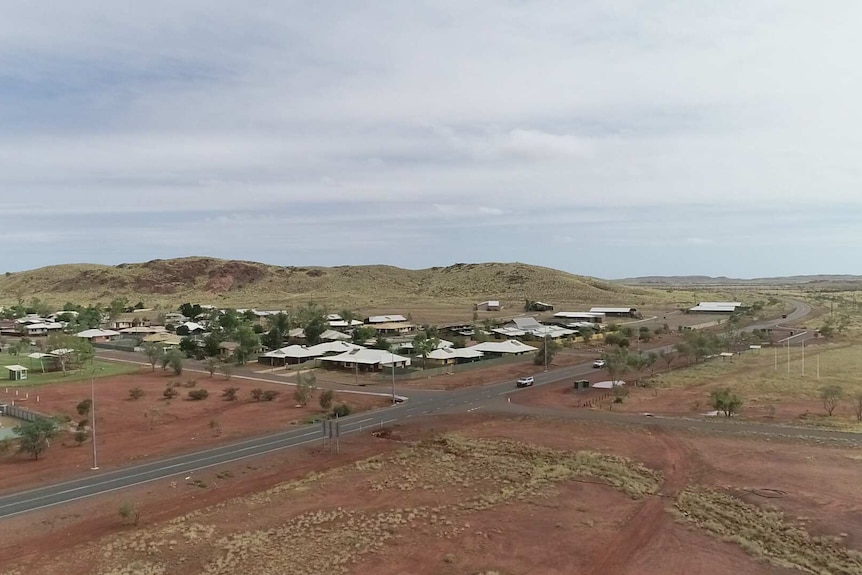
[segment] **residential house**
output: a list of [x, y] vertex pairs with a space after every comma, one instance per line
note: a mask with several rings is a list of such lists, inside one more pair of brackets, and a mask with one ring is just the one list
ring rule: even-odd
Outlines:
[[32, 323], [24, 324], [21, 328], [22, 334], [29, 337], [46, 336], [52, 333], [58, 332], [62, 330], [64, 326], [62, 323], [56, 322], [46, 322], [44, 323]]
[[555, 307], [551, 304], [546, 303], [539, 301], [535, 301], [537, 302], [533, 302], [531, 311], [542, 312], [553, 311]]
[[232, 357], [240, 346], [238, 342], [227, 341], [219, 343], [218, 349], [219, 347], [219, 358], [223, 360]]
[[407, 322], [408, 320], [405, 316], [401, 315], [380, 315], [378, 316], [371, 316], [366, 318], [365, 323], [370, 324], [396, 323], [403, 322]]
[[554, 314], [554, 318], [559, 321], [559, 323], [564, 324], [572, 322], [577, 322], [602, 323], [606, 315], [602, 313], [586, 312], [572, 312], [562, 311]]
[[574, 335], [577, 331], [570, 329], [561, 327], [554, 325], [546, 325], [539, 322], [534, 317], [520, 317], [513, 319], [511, 323], [499, 328], [492, 329], [491, 331], [499, 336], [507, 338], [529, 336], [541, 338], [549, 337], [553, 339]]
[[321, 357], [321, 362], [325, 362], [327, 366], [338, 368], [362, 371], [379, 371], [385, 368], [396, 367], [405, 367], [411, 364], [410, 358], [400, 356], [385, 350], [360, 348], [334, 356]]
[[463, 348], [445, 347], [436, 349], [429, 353], [426, 357], [429, 366], [441, 366], [467, 363], [481, 360], [484, 355], [482, 352], [473, 348]]
[[410, 323], [399, 321], [392, 321], [394, 322], [372, 323], [371, 325], [377, 332], [380, 335], [400, 335], [412, 332], [415, 328], [415, 325]]
[[501, 311], [503, 308], [500, 301], [496, 300], [490, 300], [474, 304], [474, 311]]
[[498, 357], [515, 355], [519, 355], [535, 351], [539, 348], [537, 348], [516, 340], [508, 340], [501, 342], [484, 342], [473, 346], [467, 349], [479, 351], [485, 354]]
[[88, 329], [76, 334], [76, 336], [88, 340], [92, 343], [101, 343], [109, 341], [119, 335], [119, 332], [111, 330], [95, 329]]

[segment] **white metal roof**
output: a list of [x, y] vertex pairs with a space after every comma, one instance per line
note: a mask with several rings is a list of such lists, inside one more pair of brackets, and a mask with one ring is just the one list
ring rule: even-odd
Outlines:
[[93, 329], [89, 329], [83, 331], [76, 334], [76, 336], [81, 338], [90, 339], [97, 337], [110, 337], [120, 335], [119, 332], [111, 330]]
[[591, 313], [600, 313], [604, 314], [611, 313], [630, 313], [635, 310], [635, 308], [629, 307], [592, 307], [590, 310]]
[[333, 356], [322, 357], [321, 361], [356, 363], [356, 364], [389, 366], [393, 364], [401, 364], [410, 365], [411, 361], [409, 358], [398, 355], [384, 350], [363, 348]]
[[344, 333], [329, 329], [331, 330], [325, 330], [320, 336], [321, 339], [326, 340], [350, 340], [351, 338], [350, 336]]
[[512, 320], [517, 328], [522, 330], [529, 331], [535, 329], [541, 328], [542, 324], [538, 322], [535, 318], [531, 317], [517, 317]]
[[537, 348], [516, 340], [508, 340], [503, 342], [484, 342], [471, 347], [471, 349], [485, 353], [521, 353], [538, 350]]
[[498, 328], [493, 328], [491, 331], [495, 333], [509, 337], [521, 337], [527, 335], [527, 331], [519, 329], [515, 327], [504, 327]]
[[379, 316], [372, 316], [367, 319], [367, 323], [381, 323], [402, 322], [406, 322], [407, 318], [402, 315], [381, 315]]
[[562, 311], [554, 314], [553, 318], [554, 317], [572, 319], [601, 318], [604, 317], [604, 313], [588, 312], [572, 312]]
[[15, 372], [27, 371], [29, 368], [19, 365], [6, 365], [8, 366], [4, 366], [7, 370]]
[[499, 307], [500, 305], [500, 301], [498, 300], [490, 300], [486, 301], [483, 301], [476, 305], [486, 305], [490, 307]]
[[689, 311], [700, 312], [714, 312], [731, 313], [735, 312], [738, 306], [731, 303], [723, 304], [716, 302], [707, 302], [709, 305], [702, 303], [689, 309]]
[[473, 348], [456, 348], [448, 347], [446, 348], [439, 348], [428, 354], [427, 358], [434, 360], [441, 360], [457, 358], [466, 359], [473, 359], [484, 356], [482, 352]]

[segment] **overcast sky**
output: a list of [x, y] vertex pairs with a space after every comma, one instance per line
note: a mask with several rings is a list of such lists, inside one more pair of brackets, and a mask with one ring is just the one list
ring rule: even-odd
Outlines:
[[118, 263], [191, 255], [246, 259], [282, 265], [390, 264], [414, 268], [463, 262], [520, 261], [608, 278], [642, 275], [702, 274], [745, 277], [824, 273], [862, 273], [862, 35], [862, 3], [853, 0], [819, 3], [801, 0], [697, 2], [632, 1], [241, 2], [198, 0], [102, 1], [5, 1], [0, 22], [0, 221], [1, 272], [69, 262]]

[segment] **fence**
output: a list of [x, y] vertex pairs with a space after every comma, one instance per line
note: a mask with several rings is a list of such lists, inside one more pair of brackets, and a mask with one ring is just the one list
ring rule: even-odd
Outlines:
[[[433, 368], [416, 370], [410, 369], [396, 369], [395, 374], [395, 380], [398, 381], [420, 379], [439, 375], [460, 373], [502, 365], [505, 365], [531, 361], [532, 354], [523, 355], [482, 360], [474, 362], [444, 366]], [[391, 369], [384, 367], [377, 375], [378, 380], [391, 380]]]
[[5, 404], [0, 406], [0, 413], [18, 419], [29, 422], [46, 418], [45, 415], [28, 410], [19, 406]]

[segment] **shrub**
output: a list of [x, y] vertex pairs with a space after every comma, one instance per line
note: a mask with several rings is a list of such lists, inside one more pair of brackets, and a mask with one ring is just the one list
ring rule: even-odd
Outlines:
[[74, 433], [73, 438], [77, 445], [79, 446], [88, 438], [88, 434], [85, 430], [79, 429]]
[[77, 424], [77, 428], [78, 430], [82, 430], [86, 428], [89, 424], [89, 420], [86, 418], [82, 418]]
[[255, 388], [250, 391], [251, 398], [255, 401], [261, 401], [263, 393], [263, 390], [260, 388]]
[[188, 392], [188, 398], [191, 400], [202, 400], [207, 398], [209, 394], [206, 389], [194, 389]]
[[187, 388], [194, 388], [196, 385], [196, 380], [192, 379], [191, 379], [181, 385], [184, 387]]
[[237, 392], [239, 391], [239, 387], [229, 387], [223, 389], [222, 396], [225, 400], [230, 401], [235, 401], [237, 398]]
[[124, 502], [119, 509], [119, 514], [126, 523], [130, 523], [137, 525], [140, 517], [140, 513], [135, 504], [128, 502]]
[[92, 400], [88, 398], [81, 401], [76, 405], [76, 409], [77, 413], [81, 416], [85, 416], [90, 412], [92, 405]]
[[261, 396], [261, 400], [266, 401], [273, 401], [280, 393], [279, 391], [271, 390], [265, 390]]
[[320, 407], [324, 410], [328, 410], [331, 408], [334, 398], [334, 392], [330, 389], [322, 391], [319, 397], [319, 401]]
[[143, 389], [139, 387], [136, 387], [129, 390], [129, 400], [137, 400], [144, 397], [145, 393]]
[[342, 403], [332, 408], [332, 417], [345, 417], [351, 414], [351, 408], [346, 403]]
[[163, 397], [168, 400], [176, 398], [179, 394], [179, 393], [174, 387], [168, 386], [163, 392]]

